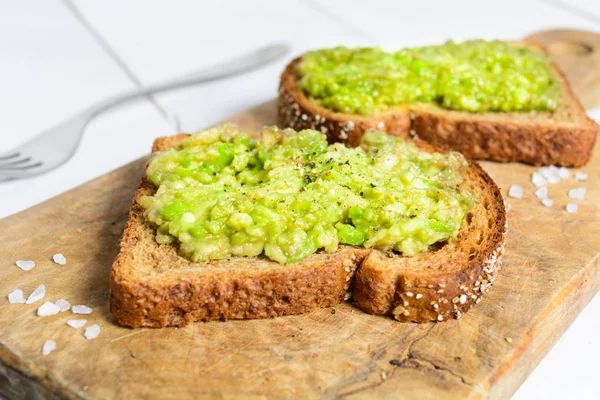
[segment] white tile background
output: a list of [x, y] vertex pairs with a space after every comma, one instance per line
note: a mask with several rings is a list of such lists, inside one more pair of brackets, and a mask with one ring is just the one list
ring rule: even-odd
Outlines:
[[[163, 1], [23, 0], [18, 2], [0, 1], [0, 94], [0, 152], [7, 150], [104, 97], [135, 86], [137, 81], [149, 84], [222, 61], [270, 42], [282, 41], [292, 45], [294, 55], [309, 49], [340, 44], [355, 45], [376, 45], [389, 48], [477, 37], [517, 39], [538, 30], [553, 28], [573, 28], [600, 31], [600, 0], [512, 0], [494, 1], [472, 0], [400, 2], [379, 0], [361, 1], [332, 0], [254, 1], [218, 1], [210, 2], [186, 0]], [[196, 130], [275, 97], [279, 73], [289, 58], [257, 71], [198, 87], [188, 88], [155, 96], [156, 105], [146, 99], [122, 106], [99, 116], [89, 125], [75, 157], [58, 169], [37, 178], [0, 184], [0, 217], [13, 214], [146, 154], [154, 137], [174, 133], [176, 128], [165, 114], [176, 114], [184, 131]], [[515, 399], [548, 398], [599, 399], [600, 393], [595, 381], [600, 350], [600, 297], [596, 297], [515, 395]], [[122, 61], [126, 69], [102, 46], [100, 40], [108, 45]]]

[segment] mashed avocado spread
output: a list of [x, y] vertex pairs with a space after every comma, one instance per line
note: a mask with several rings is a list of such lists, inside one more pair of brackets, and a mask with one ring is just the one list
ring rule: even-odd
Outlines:
[[310, 97], [325, 107], [334, 111], [363, 115], [384, 112], [395, 105], [421, 103], [434, 104], [448, 109], [472, 112], [545, 111], [557, 109], [562, 87], [555, 75], [550, 61], [546, 56], [531, 49], [496, 41], [473, 40], [457, 44], [451, 41], [441, 45], [402, 49], [391, 54], [376, 48], [350, 48], [340, 47], [309, 52], [303, 56], [298, 67], [301, 88]]
[[142, 198], [140, 202], [148, 220], [158, 226], [156, 240], [160, 243], [179, 242], [182, 253], [193, 261], [227, 258], [233, 256], [257, 256], [262, 253], [271, 259], [285, 264], [298, 261], [320, 249], [333, 253], [342, 244], [397, 251], [408, 257], [427, 250], [429, 245], [455, 237], [465, 214], [472, 208], [474, 200], [469, 192], [459, 187], [467, 162], [460, 153], [430, 154], [419, 150], [415, 145], [377, 131], [366, 131], [361, 148], [349, 148], [341, 144], [328, 145], [325, 134], [312, 130], [295, 131], [264, 128], [260, 141], [255, 141], [232, 125], [204, 131], [190, 136], [180, 148], [155, 154], [147, 166], [147, 176], [157, 187], [156, 194]]

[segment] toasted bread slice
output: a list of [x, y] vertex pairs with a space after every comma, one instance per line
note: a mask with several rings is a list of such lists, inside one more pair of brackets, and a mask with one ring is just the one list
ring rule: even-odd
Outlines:
[[[147, 327], [179, 326], [199, 320], [262, 318], [303, 313], [318, 307], [328, 307], [342, 302], [347, 291], [352, 290], [358, 305], [367, 312], [394, 315], [400, 320], [420, 322], [458, 317], [469, 308], [491, 284], [500, 266], [499, 258], [503, 248], [505, 225], [505, 208], [500, 191], [478, 164], [471, 162], [467, 170], [464, 183], [478, 200], [475, 208], [465, 217], [458, 236], [439, 248], [410, 258], [360, 247], [342, 246], [334, 253], [319, 252], [293, 264], [283, 265], [263, 257], [235, 257], [227, 260], [194, 263], [178, 254], [178, 246], [158, 244], [155, 239], [156, 228], [145, 220], [139, 199], [154, 192], [154, 185], [144, 178], [135, 195], [121, 243], [121, 250], [112, 267], [110, 297], [110, 308], [118, 323], [132, 327]], [[188, 134], [156, 139], [152, 151], [162, 151], [179, 146]], [[419, 146], [426, 151], [434, 150], [429, 144], [419, 141]], [[356, 284], [352, 289], [357, 268]]]
[[[387, 112], [365, 116], [334, 112], [321, 106], [306, 96], [299, 86], [297, 67], [302, 57], [298, 57], [288, 64], [281, 77], [278, 102], [278, 116], [280, 125], [298, 130], [310, 128], [326, 133], [331, 141], [340, 141], [357, 146], [362, 135], [368, 129], [378, 129], [397, 136], [416, 136], [441, 148], [456, 150], [471, 158], [507, 162], [521, 162], [534, 165], [557, 165], [573, 167], [582, 166], [588, 162], [596, 139], [597, 124], [588, 118], [561, 71], [554, 65], [556, 75], [563, 85], [561, 100], [558, 109], [553, 112], [503, 112], [474, 113], [450, 110], [433, 105], [422, 104], [398, 106]], [[530, 47], [536, 51], [546, 53], [540, 45], [529, 42], [513, 43]]]

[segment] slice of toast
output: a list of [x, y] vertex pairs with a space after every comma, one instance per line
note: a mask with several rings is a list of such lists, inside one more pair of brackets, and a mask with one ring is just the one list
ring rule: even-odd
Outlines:
[[[441, 148], [456, 150], [471, 158], [507, 162], [521, 162], [534, 165], [557, 165], [571, 167], [582, 166], [588, 162], [596, 139], [597, 124], [588, 118], [561, 71], [553, 64], [557, 78], [562, 82], [563, 88], [559, 107], [553, 112], [499, 112], [477, 113], [449, 110], [438, 106], [421, 104], [398, 106], [384, 113], [365, 116], [341, 113], [328, 110], [306, 96], [300, 87], [297, 69], [301, 56], [289, 63], [281, 76], [278, 103], [278, 116], [280, 125], [298, 130], [311, 128], [326, 133], [331, 141], [340, 141], [357, 146], [366, 129], [378, 129], [397, 136], [416, 136]], [[531, 47], [535, 51], [547, 53], [541, 45], [529, 42], [513, 42], [512, 44]]]
[[[128, 221], [120, 244], [121, 249], [112, 267], [110, 291], [110, 309], [118, 323], [132, 327], [180, 326], [198, 320], [262, 318], [303, 313], [318, 307], [332, 306], [343, 301], [347, 291], [352, 290], [357, 304], [367, 312], [394, 315], [398, 320], [421, 322], [459, 317], [476, 302], [493, 281], [500, 266], [500, 257], [503, 247], [506, 221], [504, 204], [499, 189], [477, 163], [470, 162], [463, 182], [477, 199], [474, 209], [465, 217], [457, 238], [450, 240], [438, 249], [410, 257], [352, 246], [342, 246], [334, 253], [318, 252], [296, 263], [283, 265], [263, 257], [234, 257], [228, 260], [194, 263], [179, 254], [177, 245], [158, 244], [155, 239], [156, 228], [145, 220], [139, 201], [142, 196], [153, 194], [155, 186], [144, 178], [134, 197]], [[156, 139], [153, 152], [179, 147], [188, 134]], [[418, 142], [422, 150], [435, 151], [428, 143]]]

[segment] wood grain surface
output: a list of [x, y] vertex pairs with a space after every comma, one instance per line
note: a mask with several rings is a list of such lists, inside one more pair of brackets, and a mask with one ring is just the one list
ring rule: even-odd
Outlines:
[[600, 107], [600, 35], [594, 32], [564, 29], [554, 29], [535, 33], [527, 37], [544, 45], [562, 70], [567, 72], [569, 83], [585, 108], [591, 108]]
[[[555, 204], [548, 209], [535, 197], [530, 175], [536, 168], [519, 164], [481, 163], [506, 193], [510, 184], [520, 184], [526, 189], [523, 199], [509, 199], [509, 226], [504, 267], [489, 294], [461, 319], [438, 323], [417, 324], [399, 323], [387, 317], [368, 315], [348, 303], [302, 315], [263, 320], [196, 323], [181, 329], [127, 329], [114, 324], [108, 309], [108, 277], [133, 194], [144, 171], [144, 160], [139, 160], [37, 206], [0, 221], [0, 392], [11, 398], [72, 398], [95, 399], [118, 398], [226, 398], [405, 398], [409, 399], [504, 398], [513, 393], [600, 288], [600, 151], [597, 145], [589, 165], [581, 169], [589, 174], [588, 183], [577, 182], [572, 178], [548, 187]], [[255, 133], [264, 125], [276, 122], [274, 101], [231, 118], [242, 128]], [[74, 304], [85, 304], [95, 309], [90, 316], [77, 316], [69, 312], [47, 317], [36, 317], [36, 309], [44, 302], [63, 298]], [[27, 295], [43, 282], [48, 290], [45, 299], [31, 305], [9, 304], [5, 294], [19, 287]], [[83, 328], [75, 330], [65, 324], [68, 319], [84, 317], [102, 327], [99, 338], [86, 341]], [[574, 201], [567, 198], [568, 189], [583, 186], [588, 189], [584, 200]], [[26, 273], [13, 264], [19, 259], [35, 259], [37, 266]], [[56, 340], [57, 350], [43, 357], [42, 344], [48, 339]], [[67, 257], [67, 266], [56, 265], [50, 258], [60, 251]], [[569, 201], [579, 203], [578, 213], [568, 214], [564, 208]]]

